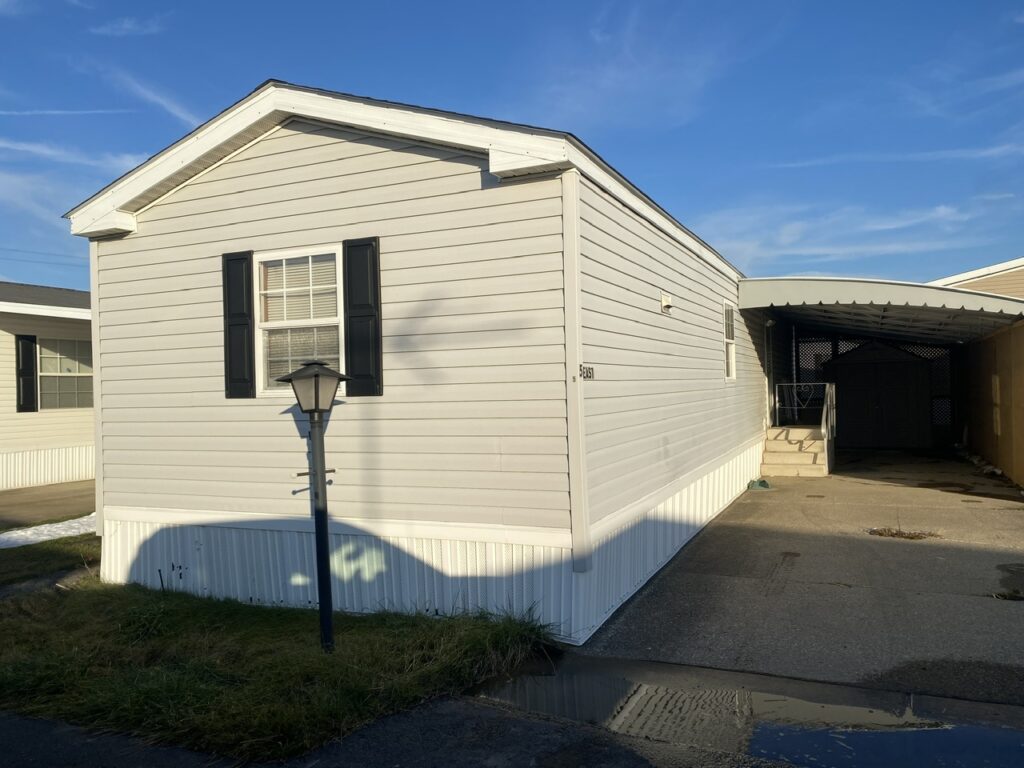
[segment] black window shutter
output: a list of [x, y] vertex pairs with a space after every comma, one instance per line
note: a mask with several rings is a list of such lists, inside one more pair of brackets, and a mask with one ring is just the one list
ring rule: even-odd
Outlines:
[[346, 396], [383, 395], [382, 362], [382, 337], [379, 250], [377, 238], [344, 241], [343, 253], [345, 373], [352, 378], [346, 384]]
[[16, 335], [16, 412], [38, 412], [37, 390], [36, 351], [36, 337], [31, 335]]
[[223, 254], [224, 364], [226, 398], [255, 398], [253, 275], [252, 251]]

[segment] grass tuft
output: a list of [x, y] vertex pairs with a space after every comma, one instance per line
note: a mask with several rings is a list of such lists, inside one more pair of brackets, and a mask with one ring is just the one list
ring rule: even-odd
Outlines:
[[78, 536], [68, 537], [7, 549], [0, 549], [0, 587], [33, 578], [70, 570], [85, 565], [91, 567], [99, 564], [101, 539], [94, 534], [90, 533]]
[[90, 577], [66, 593], [46, 591], [0, 602], [0, 708], [133, 733], [156, 743], [169, 743], [244, 759], [278, 759], [299, 754], [345, 734], [370, 721], [439, 695], [458, 692], [496, 675], [509, 673], [549, 641], [549, 632], [529, 618], [480, 614], [441, 618], [395, 614], [336, 615], [336, 652], [329, 656], [320, 651], [317, 614], [311, 610], [260, 607], [126, 586], [105, 585]]

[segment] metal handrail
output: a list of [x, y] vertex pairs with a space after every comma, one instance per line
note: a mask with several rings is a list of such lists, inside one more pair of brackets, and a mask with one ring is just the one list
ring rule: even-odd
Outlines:
[[775, 426], [785, 426], [793, 421], [785, 421], [783, 415], [792, 415], [793, 419], [799, 422], [802, 411], [812, 411], [816, 417], [818, 409], [823, 408], [828, 382], [805, 382], [803, 383], [780, 383], [775, 385]]
[[834, 465], [835, 437], [837, 432], [836, 415], [836, 388], [834, 383], [825, 383], [825, 396], [822, 411], [821, 429], [822, 437], [825, 443], [826, 467], [826, 473], [830, 475]]
[[836, 408], [835, 395], [835, 383], [825, 383], [825, 388], [824, 403], [822, 409], [821, 428], [824, 439], [830, 439], [835, 437], [836, 431], [835, 408]]

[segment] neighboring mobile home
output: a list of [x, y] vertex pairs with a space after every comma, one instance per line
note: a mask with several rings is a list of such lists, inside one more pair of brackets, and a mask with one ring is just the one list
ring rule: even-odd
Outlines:
[[89, 479], [94, 473], [94, 428], [92, 383], [91, 314], [89, 292], [0, 281], [0, 362], [7, 371], [0, 381], [0, 490], [29, 486]]
[[[1024, 311], [1024, 302], [951, 289], [881, 281], [742, 281], [738, 271], [570, 134], [270, 82], [68, 213], [73, 233], [89, 238], [97, 323], [98, 487], [104, 578], [261, 603], [315, 604], [309, 487], [295, 475], [306, 469], [306, 422], [277, 378], [315, 355], [352, 376], [327, 428], [335, 604], [345, 610], [532, 610], [564, 640], [581, 643], [692, 536], [760, 475], [768, 423], [779, 424], [775, 385], [798, 388], [830, 358], [815, 350], [811, 368], [795, 364], [803, 330], [953, 345], [1005, 324]], [[777, 462], [817, 461], [820, 438]], [[851, 347], [837, 337], [826, 342], [837, 353]]]
[[931, 281], [931, 285], [954, 287], [993, 294], [1000, 294], [1024, 299], [1024, 258], [1018, 258]]

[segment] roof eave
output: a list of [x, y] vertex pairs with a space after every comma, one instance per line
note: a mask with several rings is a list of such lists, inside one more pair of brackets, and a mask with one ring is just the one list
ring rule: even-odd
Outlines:
[[88, 308], [71, 307], [0, 301], [0, 313], [7, 314], [30, 315], [44, 317], [80, 320], [92, 320], [92, 310]]

